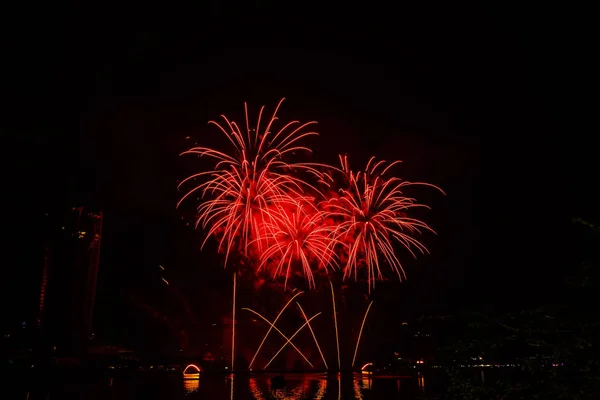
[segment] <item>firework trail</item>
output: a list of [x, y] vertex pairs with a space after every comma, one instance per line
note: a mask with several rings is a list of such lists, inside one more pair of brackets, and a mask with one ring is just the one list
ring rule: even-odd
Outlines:
[[278, 119], [277, 113], [284, 99], [278, 103], [271, 117], [263, 121], [264, 105], [260, 110], [255, 127], [251, 129], [247, 106], [245, 103], [245, 131], [234, 121], [222, 115], [223, 123], [208, 121], [219, 128], [232, 145], [232, 152], [227, 153], [206, 147], [194, 147], [181, 154], [193, 154], [211, 159], [215, 162], [213, 169], [191, 175], [180, 183], [179, 188], [197, 178], [208, 178], [204, 182], [189, 189], [179, 202], [178, 206], [193, 193], [201, 192], [202, 200], [198, 208], [199, 217], [196, 222], [196, 227], [200, 226], [208, 231], [202, 247], [209, 237], [215, 235], [219, 237], [218, 251], [225, 253], [225, 264], [233, 251], [240, 251], [247, 257], [249, 244], [253, 239], [259, 247], [264, 243], [260, 240], [258, 227], [264, 222], [271, 219], [271, 211], [276, 203], [280, 205], [289, 202], [290, 196], [300, 195], [307, 183], [291, 175], [290, 171], [295, 168], [314, 169], [307, 165], [289, 163], [284, 160], [296, 152], [312, 152], [309, 148], [299, 145], [300, 140], [318, 133], [307, 130], [315, 121], [302, 124], [298, 121], [290, 121], [277, 130], [272, 130]]
[[444, 192], [435, 186], [426, 183], [404, 181], [396, 177], [387, 178], [386, 174], [398, 161], [386, 165], [385, 161], [375, 162], [375, 157], [371, 158], [364, 170], [356, 172], [351, 169], [346, 156], [340, 156], [341, 168], [336, 170], [342, 174], [345, 181], [344, 188], [339, 190], [339, 195], [325, 202], [324, 206], [329, 217], [337, 221], [334, 235], [335, 239], [345, 244], [344, 252], [348, 258], [344, 270], [344, 279], [351, 277], [358, 279], [359, 268], [366, 267], [369, 290], [375, 286], [375, 281], [383, 279], [382, 264], [387, 263], [397, 274], [401, 281], [405, 274], [404, 269], [394, 250], [394, 243], [398, 243], [416, 257], [416, 252], [425, 253], [428, 249], [413, 236], [425, 230], [434, 232], [426, 223], [406, 215], [411, 209], [419, 207], [428, 207], [418, 203], [415, 199], [404, 195], [403, 190], [410, 186], [419, 185], [430, 186]]

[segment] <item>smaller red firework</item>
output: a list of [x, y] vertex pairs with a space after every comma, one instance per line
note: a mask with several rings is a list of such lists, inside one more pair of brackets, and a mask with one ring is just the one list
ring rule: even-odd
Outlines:
[[[345, 181], [344, 187], [339, 190], [339, 195], [324, 203], [324, 207], [328, 217], [337, 221], [334, 234], [336, 240], [345, 244], [347, 260], [344, 270], [344, 278], [353, 277], [357, 280], [360, 268], [365, 266], [370, 289], [375, 286], [375, 280], [383, 280], [382, 264], [387, 263], [397, 274], [400, 280], [406, 275], [394, 248], [394, 243], [398, 243], [416, 257], [415, 250], [421, 253], [428, 252], [427, 247], [413, 236], [419, 234], [424, 230], [433, 231], [425, 222], [408, 216], [409, 210], [419, 207], [428, 207], [405, 195], [403, 190], [410, 186], [421, 185], [430, 186], [440, 190], [436, 186], [425, 183], [404, 181], [396, 177], [387, 178], [386, 174], [398, 161], [386, 165], [385, 161], [375, 162], [375, 157], [371, 158], [364, 171], [355, 172], [351, 170], [346, 156], [340, 156], [341, 166], [337, 171], [341, 173]], [[332, 177], [330, 181], [336, 181]]]

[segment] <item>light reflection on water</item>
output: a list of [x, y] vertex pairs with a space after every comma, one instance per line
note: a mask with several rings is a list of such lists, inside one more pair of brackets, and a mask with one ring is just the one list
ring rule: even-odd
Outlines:
[[270, 388], [272, 375], [236, 376], [213, 375], [200, 373], [198, 377], [184, 379], [180, 376], [168, 375], [141, 374], [125, 376], [102, 376], [84, 381], [77, 377], [69, 380], [51, 378], [36, 385], [27, 385], [28, 389], [24, 391], [25, 385], [20, 383], [22, 394], [16, 398], [28, 400], [66, 400], [75, 399], [98, 400], [115, 400], [141, 398], [148, 400], [194, 400], [199, 399], [228, 400], [340, 400], [344, 399], [373, 400], [414, 399], [424, 388], [425, 382], [424, 375], [401, 378], [391, 376], [373, 379], [371, 375], [358, 373], [353, 375], [301, 374], [285, 374], [285, 388], [277, 389]]
[[183, 382], [184, 390], [186, 394], [189, 394], [195, 392], [199, 390], [199, 384], [200, 386], [199, 378], [195, 378], [193, 379], [184, 379]]
[[[273, 398], [280, 400], [298, 400], [310, 398], [317, 400], [323, 399], [327, 389], [327, 380], [322, 378], [307, 376], [302, 380], [292, 381], [288, 385], [286, 381], [286, 388], [273, 390], [269, 388], [269, 384], [268, 380], [263, 380], [262, 384], [255, 378], [250, 378], [248, 383], [251, 394], [255, 400], [265, 400]], [[314, 391], [314, 397], [311, 396]]]
[[[231, 400], [239, 399], [266, 400], [274, 399], [281, 400], [301, 400], [306, 399], [319, 400], [336, 398], [339, 400], [347, 397], [351, 392], [345, 393], [342, 388], [350, 384], [352, 399], [363, 400], [367, 392], [372, 392], [373, 386], [373, 379], [371, 375], [358, 373], [351, 376], [341, 376], [329, 377], [325, 374], [285, 375], [286, 382], [285, 389], [271, 389], [269, 376], [257, 376], [247, 379], [239, 379], [232, 376], [228, 378], [228, 385]], [[375, 394], [371, 393], [367, 398], [376, 399], [387, 399], [396, 398], [400, 392], [400, 378], [389, 377], [383, 380], [388, 383], [383, 390]], [[425, 383], [424, 376], [420, 374], [414, 379], [404, 377], [412, 383], [416, 390], [425, 391]], [[244, 388], [240, 388], [235, 385], [247, 385], [250, 397], [246, 396]], [[402, 396], [402, 398], [409, 398], [413, 396]], [[240, 397], [235, 396], [239, 393]]]

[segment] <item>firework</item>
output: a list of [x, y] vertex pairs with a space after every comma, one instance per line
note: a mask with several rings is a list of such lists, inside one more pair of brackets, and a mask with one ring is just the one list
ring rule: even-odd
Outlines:
[[[287, 159], [297, 153], [312, 151], [298, 142], [317, 133], [308, 129], [315, 121], [302, 124], [296, 120], [283, 125], [277, 123], [277, 115], [282, 99], [270, 117], [263, 118], [264, 106], [260, 110], [255, 126], [252, 130], [247, 108], [245, 103], [245, 124], [241, 126], [223, 115], [223, 123], [209, 121], [220, 129], [232, 146], [232, 151], [224, 152], [206, 147], [194, 147], [181, 154], [194, 154], [214, 161], [213, 169], [194, 174], [183, 180], [179, 186], [188, 185], [195, 179], [202, 180], [183, 195], [178, 205], [193, 194], [201, 193], [196, 225], [207, 231], [202, 248], [210, 237], [218, 238], [218, 250], [225, 254], [225, 266], [232, 253], [239, 254], [249, 260], [255, 272], [266, 271], [276, 278], [284, 275], [284, 289], [292, 273], [302, 274], [311, 289], [315, 287], [315, 272], [331, 273], [338, 265], [338, 257], [344, 259], [343, 278], [358, 277], [359, 271], [365, 267], [369, 290], [383, 277], [382, 264], [388, 264], [401, 280], [406, 276], [395, 249], [397, 243], [414, 255], [427, 252], [427, 248], [414, 236], [425, 230], [432, 230], [427, 224], [408, 215], [413, 208], [426, 207], [403, 193], [407, 187], [417, 185], [435, 186], [424, 183], [404, 181], [395, 177], [387, 177], [387, 173], [397, 162], [387, 164], [372, 157], [364, 170], [356, 172], [351, 169], [346, 157], [340, 157], [341, 169], [312, 163], [292, 162]], [[304, 177], [313, 179], [303, 179], [296, 174], [301, 171], [308, 172]], [[341, 179], [343, 183], [341, 190], [335, 191]]]
[[268, 268], [273, 277], [285, 276], [284, 287], [287, 287], [287, 281], [295, 266], [301, 266], [302, 273], [311, 288], [315, 286], [313, 267], [326, 272], [338, 265], [334, 249], [337, 242], [333, 234], [335, 227], [326, 223], [326, 213], [320, 211], [311, 203], [311, 199], [299, 198], [289, 207], [285, 207], [279, 204], [271, 210], [270, 218], [261, 225], [261, 237], [265, 239], [266, 245], [261, 255], [259, 270]]
[[398, 161], [386, 165], [385, 161], [375, 162], [375, 157], [371, 158], [364, 170], [356, 172], [350, 169], [347, 157], [340, 156], [341, 166], [337, 171], [342, 173], [345, 181], [345, 187], [339, 190], [339, 195], [326, 202], [324, 206], [329, 216], [337, 221], [334, 236], [337, 240], [344, 243], [347, 260], [344, 270], [344, 278], [353, 277], [358, 280], [358, 273], [362, 266], [366, 267], [369, 289], [375, 285], [375, 281], [383, 279], [382, 264], [387, 263], [397, 274], [400, 280], [406, 275], [401, 263], [394, 250], [394, 243], [398, 243], [416, 257], [416, 252], [425, 253], [428, 249], [413, 236], [425, 230], [433, 232], [427, 224], [417, 219], [409, 217], [406, 213], [414, 208], [427, 206], [417, 203], [415, 199], [405, 195], [403, 191], [406, 187], [417, 185], [431, 186], [441, 191], [436, 186], [425, 183], [404, 181], [396, 177], [387, 178], [386, 174]]
[[258, 227], [271, 218], [270, 214], [274, 204], [286, 203], [291, 195], [298, 195], [302, 193], [305, 182], [291, 175], [290, 171], [295, 168], [311, 169], [311, 167], [285, 162], [286, 158], [296, 152], [311, 152], [308, 148], [297, 144], [301, 139], [318, 134], [307, 129], [317, 122], [313, 121], [302, 124], [295, 120], [283, 125], [279, 130], [272, 130], [278, 119], [277, 114], [284, 98], [278, 104], [268, 122], [262, 124], [264, 107], [261, 107], [255, 127], [251, 129], [247, 106], [245, 103], [245, 133], [236, 122], [222, 115], [223, 123], [212, 121], [208, 122], [219, 128], [232, 145], [232, 152], [227, 153], [206, 147], [194, 147], [181, 154], [193, 154], [211, 159], [215, 162], [213, 169], [194, 174], [183, 180], [178, 187], [198, 178], [207, 178], [205, 181], [191, 188], [179, 201], [178, 205], [191, 195], [199, 192], [202, 196], [202, 201], [198, 208], [199, 217], [196, 222], [196, 227], [200, 226], [208, 231], [202, 247], [210, 236], [220, 236], [218, 250], [225, 253], [225, 266], [232, 251], [240, 251], [247, 257], [250, 242], [255, 241], [260, 250], [262, 243]]

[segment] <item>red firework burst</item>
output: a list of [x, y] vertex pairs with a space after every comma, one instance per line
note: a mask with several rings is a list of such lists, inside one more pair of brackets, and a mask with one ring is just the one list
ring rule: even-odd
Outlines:
[[381, 264], [386, 263], [395, 271], [401, 281], [405, 273], [401, 263], [394, 250], [394, 242], [398, 243], [416, 257], [415, 251], [423, 253], [428, 252], [427, 247], [413, 236], [425, 230], [434, 232], [426, 223], [406, 215], [410, 209], [427, 206], [417, 203], [415, 199], [404, 195], [403, 190], [409, 186], [420, 185], [431, 186], [441, 191], [437, 186], [419, 182], [408, 182], [395, 177], [385, 178], [386, 174], [398, 161], [386, 165], [385, 161], [375, 162], [375, 157], [371, 158], [364, 171], [355, 172], [351, 170], [347, 158], [340, 156], [341, 172], [345, 178], [347, 186], [339, 190], [339, 196], [325, 202], [325, 208], [329, 216], [337, 221], [334, 238], [344, 243], [347, 261], [344, 271], [344, 279], [353, 276], [357, 280], [359, 270], [362, 266], [366, 267], [369, 289], [375, 285], [375, 281], [383, 279]]
[[[318, 133], [307, 130], [315, 121], [302, 124], [297, 121], [290, 122], [272, 131], [282, 99], [268, 121], [261, 128], [264, 106], [260, 110], [255, 128], [251, 129], [245, 104], [245, 133], [236, 122], [222, 115], [224, 123], [209, 121], [219, 128], [233, 146], [232, 152], [228, 153], [205, 147], [194, 147], [183, 153], [207, 157], [215, 162], [212, 170], [196, 173], [181, 181], [180, 187], [197, 178], [204, 180], [187, 191], [178, 204], [196, 192], [202, 193], [196, 224], [207, 231], [202, 247], [210, 236], [217, 236], [219, 251], [225, 253], [225, 266], [233, 250], [253, 259], [252, 266], [258, 270], [265, 270], [275, 278], [285, 276], [285, 287], [292, 273], [301, 272], [311, 288], [315, 286], [315, 271], [331, 272], [338, 266], [338, 260], [343, 259], [343, 277], [358, 279], [359, 271], [365, 268], [370, 290], [376, 281], [383, 279], [382, 264], [388, 264], [401, 280], [406, 275], [394, 248], [398, 243], [416, 257], [417, 252], [424, 253], [428, 250], [415, 236], [424, 230], [433, 231], [425, 222], [407, 215], [413, 208], [426, 207], [403, 193], [405, 188], [416, 185], [437, 186], [419, 182], [410, 182], [386, 175], [399, 161], [387, 164], [372, 157], [365, 169], [357, 172], [351, 170], [346, 157], [340, 157], [341, 169], [314, 163], [287, 162], [286, 158], [297, 152], [310, 152], [309, 148], [299, 145], [299, 140]], [[293, 175], [300, 170], [307, 171], [315, 183], [329, 192], [328, 196], [303, 179]], [[345, 182], [338, 192], [333, 191], [341, 181]]]
[[288, 163], [284, 160], [294, 152], [311, 152], [309, 148], [298, 145], [299, 140], [318, 133], [305, 130], [316, 121], [301, 124], [297, 121], [291, 121], [276, 131], [270, 131], [277, 120], [277, 113], [284, 99], [281, 99], [262, 131], [261, 122], [263, 116], [264, 106], [260, 110], [255, 128], [251, 129], [247, 107], [245, 103], [245, 134], [236, 122], [222, 115], [224, 125], [212, 120], [208, 123], [216, 125], [232, 144], [234, 152], [228, 153], [205, 147], [194, 147], [182, 153], [203, 156], [213, 159], [215, 163], [213, 170], [196, 173], [183, 180], [179, 187], [197, 178], [209, 177], [206, 181], [191, 188], [179, 201], [178, 206], [193, 193], [202, 192], [202, 201], [198, 208], [199, 217], [196, 222], [196, 227], [200, 226], [208, 231], [202, 247], [210, 236], [219, 235], [219, 251], [225, 252], [225, 265], [233, 249], [242, 252], [247, 256], [249, 244], [254, 241], [259, 247], [263, 244], [258, 227], [264, 222], [271, 219], [271, 211], [274, 205], [289, 202], [290, 195], [300, 195], [307, 183], [289, 174], [293, 168], [311, 168], [300, 164]]
[[326, 272], [337, 265], [337, 258], [334, 252], [335, 246], [338, 242], [334, 235], [335, 226], [326, 223], [327, 213], [317, 210], [312, 203], [313, 199], [300, 198], [295, 200], [293, 207], [284, 207], [280, 205], [273, 209], [268, 220], [265, 220], [261, 226], [262, 234], [267, 244], [262, 254], [259, 269], [268, 268], [274, 277], [285, 275], [284, 287], [286, 287], [288, 279], [294, 268], [299, 265], [310, 288], [315, 287], [313, 272], [313, 265]]

